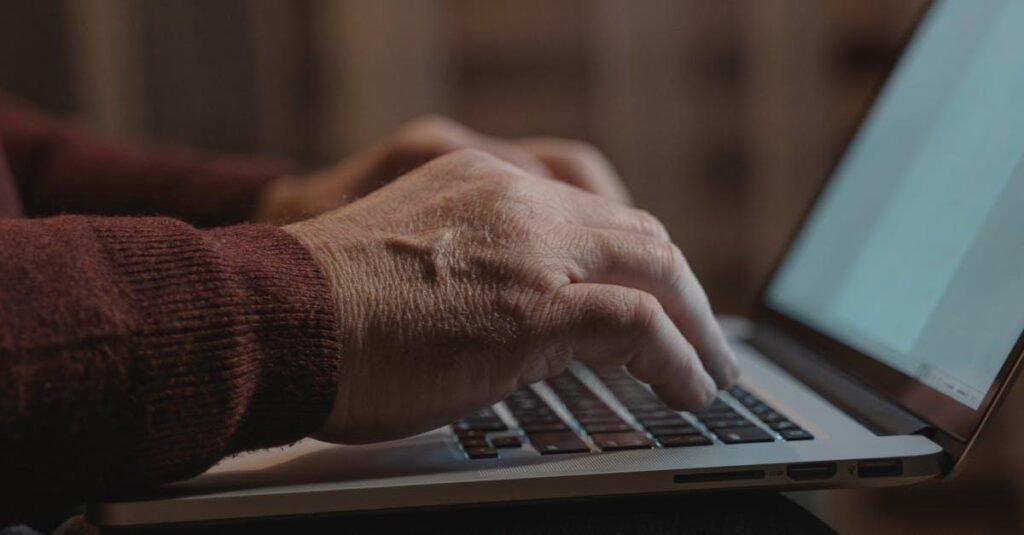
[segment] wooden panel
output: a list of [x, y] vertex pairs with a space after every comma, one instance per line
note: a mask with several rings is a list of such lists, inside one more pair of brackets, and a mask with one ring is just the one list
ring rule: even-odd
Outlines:
[[142, 124], [145, 105], [143, 101], [137, 19], [132, 0], [67, 0], [68, 25], [78, 106], [81, 117], [99, 131], [107, 134], [128, 137], [143, 135]]
[[63, 112], [73, 111], [76, 104], [67, 46], [68, 39], [65, 30], [65, 20], [62, 3], [58, 0], [37, 0], [20, 2], [12, 1], [4, 2], [0, 8], [0, 88], [18, 94], [39, 105]]
[[592, 113], [598, 141], [619, 165], [640, 206], [660, 217], [687, 255], [719, 310], [736, 310], [745, 291], [747, 277], [741, 255], [744, 197], [738, 194], [745, 186], [746, 167], [744, 138], [738, 130], [742, 122], [742, 96], [745, 59], [736, 39], [735, 2], [706, 3], [669, 0], [633, 3], [609, 0], [589, 3], [591, 26]]
[[745, 35], [751, 60], [751, 69], [748, 92], [749, 125], [748, 132], [755, 176], [753, 186], [747, 191], [750, 198], [748, 251], [754, 271], [763, 277], [790, 234], [817, 184], [825, 177], [824, 156], [828, 148], [824, 143], [823, 132], [827, 124], [825, 53], [821, 46], [825, 21], [823, 4], [799, 2], [791, 0], [749, 1], [745, 13]]
[[446, 111], [448, 61], [445, 3], [440, 0], [367, 1], [363, 0], [320, 0], [315, 3], [314, 31], [317, 37], [323, 85], [320, 90], [321, 120], [321, 155], [329, 159], [379, 139], [403, 122], [427, 113]]
[[287, 156], [300, 161], [314, 156], [312, 134], [307, 125], [309, 103], [307, 99], [310, 81], [308, 70], [310, 52], [307, 39], [308, 3], [291, 0], [261, 0], [245, 3], [251, 32], [255, 86], [256, 115], [258, 126], [257, 141], [260, 152]]
[[251, 26], [245, 0], [221, 0], [210, 2], [202, 0], [151, 0], [137, 3], [145, 96], [148, 103], [144, 124], [150, 137], [162, 141], [190, 144], [205, 148], [234, 152], [253, 151], [259, 144], [258, 97], [255, 88], [257, 81], [251, 44]]

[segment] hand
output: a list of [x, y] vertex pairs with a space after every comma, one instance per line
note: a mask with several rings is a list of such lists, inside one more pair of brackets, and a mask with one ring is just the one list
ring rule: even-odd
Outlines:
[[625, 204], [630, 204], [630, 196], [610, 163], [598, 150], [583, 142], [550, 138], [538, 138], [510, 141], [479, 134], [453, 121], [439, 117], [426, 117], [411, 122], [398, 129], [390, 138], [332, 168], [302, 178], [286, 177], [275, 180], [267, 187], [254, 216], [256, 220], [277, 223], [299, 221], [353, 201], [364, 196], [402, 174], [439, 156], [459, 149], [474, 148], [486, 152], [533, 174], [556, 179]]
[[710, 402], [716, 391], [714, 379], [724, 388], [736, 375], [735, 360], [725, 342], [699, 283], [659, 222], [649, 214], [560, 183], [531, 176], [520, 169], [478, 151], [458, 151], [421, 167], [358, 202], [309, 221], [284, 227], [306, 245], [329, 278], [338, 303], [342, 348], [338, 391], [334, 409], [317, 438], [352, 444], [407, 436], [444, 425], [473, 410], [501, 400], [518, 387], [560, 374], [573, 358], [598, 366], [625, 366], [674, 408], [694, 410]]

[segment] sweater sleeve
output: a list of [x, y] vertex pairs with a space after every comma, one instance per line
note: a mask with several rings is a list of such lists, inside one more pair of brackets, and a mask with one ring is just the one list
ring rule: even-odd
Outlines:
[[75, 124], [40, 112], [21, 100], [0, 93], [0, 139], [16, 181], [26, 214], [34, 217], [68, 213], [121, 216], [128, 215], [161, 215], [175, 217], [203, 227], [233, 224], [246, 221], [251, 215], [265, 186], [271, 179], [297, 173], [294, 165], [280, 160], [218, 155], [187, 149], [141, 145], [103, 138]]
[[44, 220], [0, 220], [0, 404], [0, 475], [0, 525], [49, 508], [196, 475], [230, 453], [291, 443], [315, 431], [325, 420], [335, 397], [339, 356], [336, 308], [327, 283], [307, 249], [276, 226], [246, 225], [203, 231], [172, 219], [62, 216]]

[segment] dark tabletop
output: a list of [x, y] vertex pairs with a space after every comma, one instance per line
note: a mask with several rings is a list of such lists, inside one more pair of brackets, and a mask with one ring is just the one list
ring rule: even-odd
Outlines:
[[303, 518], [205, 526], [156, 531], [149, 529], [144, 533], [177, 533], [229, 535], [239, 533], [429, 533], [505, 535], [518, 534], [675, 534], [698, 533], [830, 534], [834, 531], [800, 506], [778, 493], [759, 493], [711, 492], [623, 498], [604, 498], [542, 503], [493, 505], [422, 511], [351, 514], [340, 516]]

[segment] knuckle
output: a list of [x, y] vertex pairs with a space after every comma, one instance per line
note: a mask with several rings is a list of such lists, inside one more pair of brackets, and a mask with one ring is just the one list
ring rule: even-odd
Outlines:
[[491, 167], [488, 163], [482, 163], [475, 171], [474, 176], [480, 183], [487, 198], [500, 205], [505, 212], [509, 212], [513, 215], [521, 215], [522, 210], [518, 209], [525, 200], [523, 194], [521, 181], [502, 168]]
[[689, 263], [680, 249], [675, 244], [671, 244], [674, 251], [673, 253], [674, 261], [668, 279], [680, 292], [685, 294], [693, 291], [695, 286], [699, 289], [699, 285]]
[[458, 178], [460, 182], [469, 182], [489, 186], [493, 189], [501, 189], [508, 180], [508, 172], [504, 169], [501, 161], [487, 153], [474, 148], [461, 148], [449, 152], [435, 159], [432, 163], [441, 175], [451, 178]]
[[681, 251], [674, 243], [667, 241], [657, 241], [650, 246], [653, 250], [653, 256], [656, 260], [655, 264], [660, 270], [662, 276], [671, 280], [675, 278], [680, 272], [684, 268], [685, 260]]
[[562, 144], [562, 151], [569, 157], [578, 160], [586, 161], [603, 160], [604, 158], [603, 153], [595, 146], [589, 142], [578, 140], [565, 140]]
[[466, 145], [466, 129], [458, 123], [445, 117], [437, 115], [427, 115], [406, 123], [395, 132], [392, 142], [393, 148], [398, 151], [425, 152], [440, 154], [454, 151]]
[[413, 120], [406, 124], [400, 129], [400, 133], [412, 136], [429, 135], [440, 135], [445, 136], [458, 134], [463, 128], [460, 124], [446, 117], [438, 115], [426, 115]]
[[632, 301], [627, 308], [621, 311], [620, 322], [635, 334], [637, 338], [641, 338], [654, 331], [658, 316], [662, 313], [662, 308], [660, 303], [653, 294], [636, 290], [633, 294]]
[[633, 213], [641, 231], [647, 234], [660, 237], [667, 237], [668, 233], [666, 228], [661, 220], [648, 211], [640, 209], [636, 209]]
[[543, 295], [551, 295], [570, 282], [566, 275], [559, 270], [542, 263], [532, 270], [532, 276], [528, 282], [532, 282], [532, 286]]
[[450, 152], [443, 157], [443, 160], [452, 164], [465, 166], [472, 171], [484, 171], [488, 166], [497, 165], [499, 161], [489, 154], [481, 150], [473, 148], [461, 148]]

